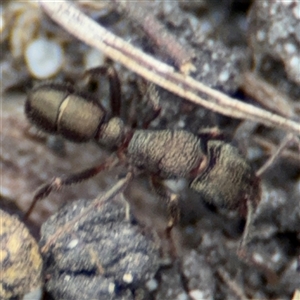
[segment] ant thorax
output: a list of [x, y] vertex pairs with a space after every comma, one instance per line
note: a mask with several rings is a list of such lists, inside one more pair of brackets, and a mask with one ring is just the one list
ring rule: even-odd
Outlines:
[[204, 157], [203, 153], [200, 146], [200, 140], [193, 134], [183, 130], [161, 130], [157, 131], [153, 130], [136, 130], [128, 146], [128, 154], [130, 163], [135, 166], [157, 175], [163, 178], [170, 178], [189, 177], [189, 175], [194, 169], [198, 167]]

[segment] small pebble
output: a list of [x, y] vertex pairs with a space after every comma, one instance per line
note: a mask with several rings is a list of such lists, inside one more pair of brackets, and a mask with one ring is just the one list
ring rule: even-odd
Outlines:
[[62, 47], [57, 43], [53, 41], [47, 40], [43, 38], [38, 38], [30, 43], [26, 48], [25, 53], [25, 57], [26, 63], [31, 74], [33, 76], [38, 79], [45, 79], [50, 78], [57, 74], [61, 68], [63, 64], [64, 56]]

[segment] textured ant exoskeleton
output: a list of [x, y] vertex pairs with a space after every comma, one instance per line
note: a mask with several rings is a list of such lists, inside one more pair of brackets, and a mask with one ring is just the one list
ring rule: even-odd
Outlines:
[[[37, 201], [47, 196], [52, 190], [57, 189], [64, 185], [70, 185], [89, 178], [125, 160], [133, 173], [137, 171], [144, 171], [151, 176], [152, 185], [159, 196], [167, 200], [169, 213], [168, 234], [179, 219], [178, 196], [163, 184], [163, 179], [187, 178], [190, 182], [189, 187], [193, 190], [204, 195], [205, 199], [219, 207], [226, 207], [239, 210], [242, 216], [247, 217], [247, 221], [241, 244], [242, 247], [246, 245], [249, 228], [253, 213], [260, 199], [260, 186], [259, 181], [250, 166], [234, 146], [218, 139], [219, 132], [215, 130], [206, 130], [196, 135], [184, 130], [147, 130], [148, 123], [141, 129], [137, 130], [125, 125], [119, 116], [121, 103], [120, 96], [120, 85], [118, 77], [114, 69], [102, 67], [96, 69], [96, 72], [107, 75], [110, 81], [111, 105], [111, 115], [109, 116], [102, 106], [90, 95], [78, 91], [72, 86], [67, 84], [48, 82], [39, 84], [30, 91], [25, 106], [25, 112], [30, 122], [42, 130], [54, 134], [60, 134], [66, 139], [77, 143], [86, 142], [92, 139], [103, 146], [116, 150], [118, 162], [114, 159], [106, 162], [77, 174], [56, 178], [49, 183], [41, 187], [36, 193], [31, 206], [27, 213], [29, 215]], [[157, 112], [153, 117], [157, 116]]]

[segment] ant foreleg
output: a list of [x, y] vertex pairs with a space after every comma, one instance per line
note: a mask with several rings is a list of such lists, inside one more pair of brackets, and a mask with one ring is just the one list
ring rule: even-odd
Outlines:
[[216, 126], [214, 127], [200, 129], [197, 133], [197, 136], [205, 141], [212, 140], [224, 140], [224, 133]]
[[132, 171], [129, 171], [124, 178], [118, 180], [110, 189], [103, 193], [100, 193], [85, 209], [71, 220], [69, 221], [51, 236], [48, 239], [45, 245], [41, 249], [41, 253], [45, 253], [49, 251], [49, 249], [54, 242], [63, 234], [71, 230], [79, 220], [83, 220], [91, 211], [99, 208], [106, 202], [114, 198], [118, 194], [122, 193], [126, 188], [129, 183], [132, 179], [134, 175]]
[[255, 207], [254, 203], [249, 198], [246, 203], [247, 207], [246, 223], [245, 225], [243, 234], [239, 244], [237, 254], [238, 252], [238, 256], [242, 257], [246, 255], [247, 251], [247, 249], [246, 248], [250, 238], [250, 236], [253, 230], [254, 214], [256, 205]]
[[56, 177], [49, 182], [40, 187], [35, 194], [30, 206], [25, 215], [23, 219], [27, 220], [32, 212], [37, 202], [47, 197], [52, 191], [59, 190], [61, 187], [69, 185], [76, 184], [82, 181], [88, 180], [104, 170], [110, 169], [116, 165], [119, 159], [113, 158], [109, 158], [106, 162], [101, 164], [85, 170], [78, 173], [72, 174], [66, 176]]
[[268, 283], [269, 282], [274, 283], [278, 282], [279, 279], [277, 274], [272, 270], [264, 264], [256, 260], [247, 249], [247, 245], [249, 242], [251, 235], [253, 231], [254, 215], [256, 206], [254, 202], [249, 199], [246, 200], [247, 209], [246, 222], [243, 234], [238, 247], [237, 254], [239, 258], [240, 259], [249, 264], [255, 265], [254, 266], [258, 269], [259, 269], [264, 273], [267, 278]]

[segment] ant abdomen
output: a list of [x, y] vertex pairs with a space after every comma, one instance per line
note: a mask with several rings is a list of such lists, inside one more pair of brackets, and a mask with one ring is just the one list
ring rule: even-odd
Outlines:
[[71, 85], [59, 83], [43, 83], [33, 88], [28, 95], [25, 106], [25, 112], [29, 120], [35, 125], [42, 130], [54, 134], [59, 134], [71, 141], [79, 143], [88, 141], [95, 137], [104, 119], [105, 111], [97, 101], [79, 92], [76, 92]]

